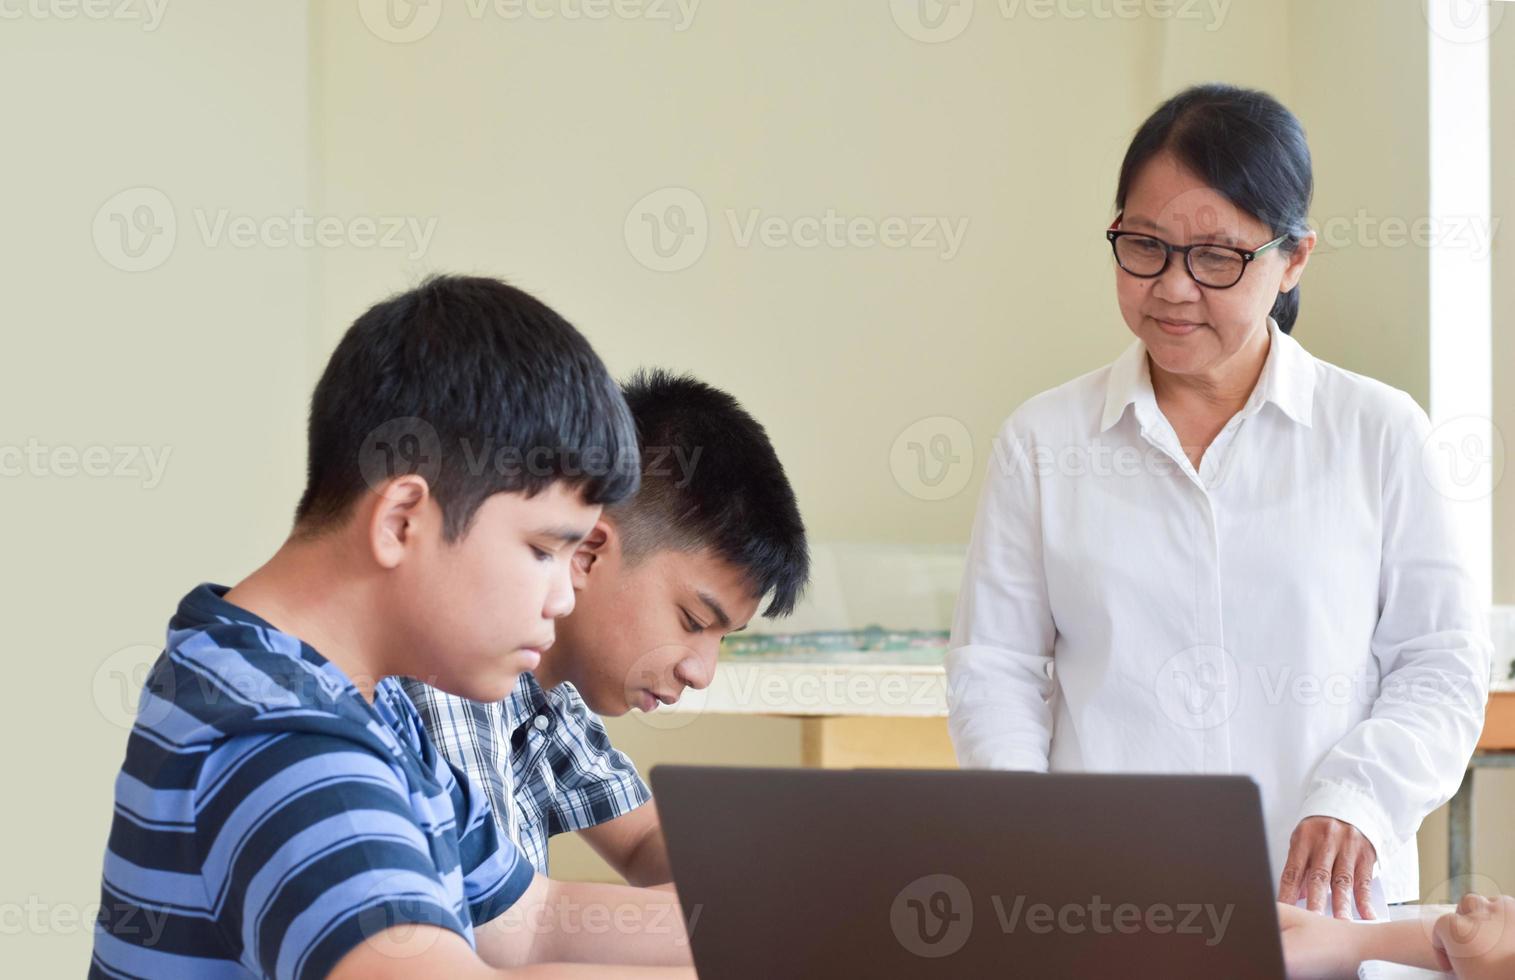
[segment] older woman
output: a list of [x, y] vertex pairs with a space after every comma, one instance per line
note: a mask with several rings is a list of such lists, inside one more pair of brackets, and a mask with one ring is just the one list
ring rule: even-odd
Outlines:
[[[1370, 917], [1370, 881], [1378, 874], [1388, 902], [1418, 898], [1417, 827], [1454, 792], [1481, 730], [1490, 656], [1481, 606], [1455, 542], [1447, 507], [1421, 469], [1429, 420], [1408, 394], [1315, 359], [1289, 334], [1299, 310], [1299, 284], [1316, 239], [1305, 223], [1313, 185], [1309, 151], [1298, 119], [1267, 94], [1212, 84], [1184, 91], [1159, 108], [1137, 132], [1121, 168], [1112, 227], [1116, 299], [1136, 342], [1114, 363], [1032, 398], [1003, 426], [978, 511], [948, 659], [952, 735], [963, 765], [1014, 769], [1243, 773], [1259, 783], [1280, 900]], [[1173, 820], [1204, 820], [1204, 813], [1174, 813]]]

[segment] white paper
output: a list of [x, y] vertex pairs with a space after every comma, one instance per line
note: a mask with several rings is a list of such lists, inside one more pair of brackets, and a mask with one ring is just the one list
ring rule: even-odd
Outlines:
[[1414, 967], [1382, 961], [1366, 961], [1360, 966], [1358, 974], [1360, 980], [1444, 980], [1444, 978], [1455, 978], [1454, 974], [1437, 971], [1429, 971]]

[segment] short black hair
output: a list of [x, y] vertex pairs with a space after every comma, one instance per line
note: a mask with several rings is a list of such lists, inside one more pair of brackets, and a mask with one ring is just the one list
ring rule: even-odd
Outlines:
[[642, 483], [637, 495], [610, 510], [621, 532], [628, 561], [634, 562], [654, 551], [707, 549], [747, 573], [754, 597], [772, 596], [763, 615], [769, 618], [791, 614], [809, 579], [809, 556], [805, 531], [794, 493], [765, 430], [731, 395], [689, 376], [644, 369], [621, 386], [635, 422], [641, 457]]
[[559, 481], [579, 490], [589, 504], [613, 504], [634, 494], [640, 482], [635, 429], [619, 388], [585, 338], [561, 316], [526, 292], [491, 278], [443, 275], [377, 303], [354, 322], [337, 345], [312, 395], [308, 426], [307, 484], [295, 513], [296, 531], [317, 532], [343, 520], [363, 493], [396, 476], [415, 473], [425, 476], [444, 516], [444, 537], [451, 542], [464, 535], [482, 502], [497, 492], [521, 492], [530, 497]]
[[[1268, 93], [1215, 82], [1186, 88], [1157, 108], [1135, 134], [1120, 169], [1115, 207], [1123, 211], [1130, 188], [1142, 166], [1165, 151], [1221, 195], [1268, 226], [1275, 236], [1286, 236], [1279, 251], [1293, 253], [1309, 230], [1308, 213], [1313, 192], [1312, 160], [1303, 127], [1297, 117]], [[1271, 313], [1284, 334], [1291, 332], [1300, 311], [1299, 286], [1278, 296]]]

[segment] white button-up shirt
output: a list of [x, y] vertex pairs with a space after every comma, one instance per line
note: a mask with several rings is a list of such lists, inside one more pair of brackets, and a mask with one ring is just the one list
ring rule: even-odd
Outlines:
[[[1408, 394], [1315, 359], [1270, 320], [1270, 349], [1255, 391], [1192, 468], [1155, 399], [1145, 347], [1138, 341], [1115, 363], [1029, 400], [1008, 419], [997, 437], [978, 511], [947, 659], [951, 734], [963, 766], [1025, 770], [1247, 774], [1260, 784], [1273, 874], [1280, 875], [1293, 829], [1307, 815], [1331, 816], [1356, 826], [1376, 848], [1387, 902], [1420, 898], [1415, 834], [1425, 816], [1454, 794], [1482, 728], [1491, 657], [1486, 618], [1453, 529], [1449, 505], [1422, 468], [1430, 421]], [[1174, 820], [1204, 820], [1205, 814], [1174, 813]]]

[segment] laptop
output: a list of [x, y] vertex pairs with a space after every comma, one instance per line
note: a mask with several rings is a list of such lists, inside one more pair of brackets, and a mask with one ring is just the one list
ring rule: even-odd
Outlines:
[[882, 978], [1214, 978], [1228, 980], [1282, 980], [1285, 974], [1258, 789], [1248, 777], [1013, 773], [992, 771], [822, 770], [663, 766], [650, 774], [700, 977], [722, 980]]

